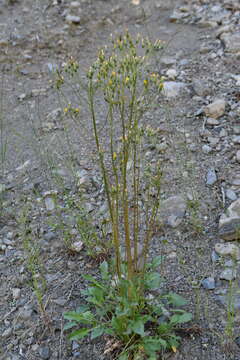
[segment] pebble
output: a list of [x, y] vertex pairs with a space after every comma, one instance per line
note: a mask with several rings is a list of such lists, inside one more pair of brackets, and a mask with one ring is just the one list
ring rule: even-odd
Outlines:
[[161, 204], [159, 214], [159, 221], [162, 225], [163, 224], [167, 225], [173, 228], [177, 227], [182, 221], [185, 214], [187, 208], [185, 199], [182, 196], [178, 195], [177, 196], [173, 196], [167, 199], [162, 201]]
[[206, 116], [216, 119], [222, 116], [225, 112], [226, 104], [225, 100], [221, 99], [217, 99], [212, 103], [206, 106], [203, 110]]
[[228, 208], [226, 212], [221, 215], [219, 221], [219, 236], [225, 240], [235, 240], [240, 239], [240, 234], [239, 230], [240, 226], [240, 198], [236, 200], [228, 207]]
[[169, 98], [178, 97], [186, 87], [186, 84], [181, 82], [167, 81], [165, 81], [163, 85], [163, 94], [167, 97]]
[[7, 328], [7, 329], [3, 331], [1, 335], [3, 338], [7, 338], [12, 335], [13, 329], [11, 328]]
[[227, 189], [226, 192], [226, 197], [230, 200], [235, 201], [237, 198], [237, 196], [235, 192], [231, 189]]
[[210, 169], [209, 168], [206, 178], [206, 184], [208, 185], [212, 185], [216, 183], [217, 181], [217, 176], [214, 168]]
[[68, 14], [66, 17], [66, 19], [65, 19], [67, 23], [72, 24], [79, 24], [81, 20], [82, 19], [78, 16]]
[[218, 260], [219, 262], [220, 256], [214, 251], [212, 251], [211, 255], [211, 259], [213, 263], [217, 262]]
[[204, 288], [208, 290], [212, 290], [215, 289], [216, 285], [215, 284], [215, 279], [212, 277], [207, 277], [209, 278], [205, 278], [204, 281], [203, 279], [201, 283]]
[[174, 80], [176, 79], [177, 75], [177, 71], [174, 69], [170, 69], [168, 70], [167, 70], [166, 74], [169, 79]]
[[71, 245], [71, 250], [78, 253], [82, 251], [84, 244], [82, 241], [75, 241], [77, 242], [73, 242]]
[[39, 356], [42, 358], [40, 359], [48, 360], [50, 357], [50, 351], [49, 347], [45, 346], [44, 347], [40, 347], [38, 351], [39, 351]]
[[13, 299], [16, 300], [20, 298], [21, 290], [18, 288], [13, 288], [12, 291]]
[[49, 211], [53, 211], [55, 208], [55, 201], [52, 197], [48, 196], [47, 197], [46, 196], [44, 200], [45, 202], [46, 210]]
[[240, 32], [236, 32], [234, 33], [222, 33], [220, 37], [223, 42], [225, 46], [225, 50], [226, 52], [235, 53], [239, 53], [240, 51]]
[[204, 144], [202, 147], [202, 152], [206, 154], [208, 154], [212, 152], [212, 147], [211, 147], [208, 145]]
[[215, 252], [220, 255], [223, 256], [231, 256], [237, 260], [240, 260], [240, 250], [238, 246], [232, 243], [217, 243], [215, 246]]
[[240, 162], [240, 150], [238, 150], [236, 154], [236, 159], [239, 164]]
[[204, 97], [210, 94], [211, 90], [208, 83], [206, 81], [198, 79], [194, 79], [196, 80], [193, 80], [192, 85], [194, 91], [198, 96], [203, 97]]
[[216, 126], [220, 124], [220, 123], [217, 119], [211, 118], [207, 118], [206, 120], [206, 124], [212, 126]]
[[234, 135], [232, 139], [234, 144], [240, 144], [240, 135]]
[[230, 281], [235, 279], [236, 277], [236, 270], [231, 268], [226, 268], [228, 269], [223, 270], [220, 275], [219, 277], [221, 280], [225, 280]]

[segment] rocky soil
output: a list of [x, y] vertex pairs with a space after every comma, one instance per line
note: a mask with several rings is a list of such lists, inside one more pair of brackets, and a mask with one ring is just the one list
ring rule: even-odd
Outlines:
[[[86, 285], [81, 277], [83, 273], [98, 274], [98, 261], [92, 261], [87, 247], [82, 245], [83, 236], [97, 231], [100, 239], [99, 219], [104, 217], [107, 211], [101, 178], [97, 166], [89, 115], [86, 107], [82, 107], [76, 122], [63, 113], [68, 101], [78, 107], [78, 99], [67, 86], [63, 96], [59, 96], [54, 86], [54, 72], [73, 55], [84, 72], [95, 58], [98, 49], [108, 43], [110, 34], [120, 33], [127, 27], [131, 33], [164, 40], [166, 44], [164, 51], [159, 54], [155, 71], [165, 76], [164, 90], [152, 110], [145, 114], [145, 122], [159, 130], [156, 143], [144, 145], [145, 157], [151, 164], [162, 158], [164, 171], [159, 222], [163, 226], [156, 231], [151, 248], [151, 257], [160, 254], [166, 256], [160, 275], [166, 280], [166, 288], [182, 295], [189, 300], [189, 309], [194, 315], [192, 326], [176, 354], [167, 354], [162, 357], [174, 360], [219, 360], [240, 359], [240, 245], [240, 115], [240, 5], [238, 0], [142, 0], [138, 1], [90, 0], [64, 1], [58, 0], [0, 0], [0, 58], [1, 78], [0, 95], [1, 168], [0, 184], [1, 206], [0, 229], [0, 358], [4, 360], [61, 359], [105, 359], [105, 340], [77, 342], [69, 343], [63, 330], [64, 322], [63, 313], [80, 305], [83, 301], [80, 292]], [[82, 193], [85, 199], [84, 210], [98, 227], [89, 225], [84, 234], [79, 233], [79, 204]], [[39, 294], [33, 291], [33, 275], [38, 280]], [[101, 236], [104, 242], [108, 235], [108, 230]], [[99, 251], [101, 243], [91, 251]], [[43, 306], [39, 309], [39, 299]]]

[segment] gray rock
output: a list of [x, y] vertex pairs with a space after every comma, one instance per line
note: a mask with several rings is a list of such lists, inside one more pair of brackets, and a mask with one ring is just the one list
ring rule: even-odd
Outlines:
[[163, 83], [163, 94], [167, 97], [169, 98], [176, 97], [180, 96], [183, 90], [186, 89], [186, 84], [181, 82], [167, 81]]
[[240, 197], [239, 199], [233, 202], [228, 208], [226, 212], [227, 213], [222, 214], [219, 220], [219, 235], [225, 240], [235, 240], [240, 239]]
[[213, 263], [217, 262], [218, 260], [219, 262], [220, 256], [214, 251], [212, 251], [211, 255], [211, 259]]
[[185, 12], [182, 12], [177, 9], [175, 10], [174, 10], [169, 19], [171, 23], [172, 22], [178, 22], [178, 21], [183, 19], [189, 16], [189, 14]]
[[164, 56], [160, 58], [160, 62], [162, 65], [169, 66], [175, 65], [176, 61], [176, 59], [171, 57]]
[[193, 80], [192, 85], [194, 92], [199, 96], [204, 97], [210, 94], [211, 92], [211, 90], [208, 84], [208, 83], [203, 80], [198, 79], [194, 79], [196, 80]]
[[212, 103], [206, 106], [203, 110], [206, 116], [216, 119], [222, 116], [225, 112], [226, 103], [225, 100], [221, 99], [217, 99]]
[[4, 338], [7, 338], [12, 335], [13, 329], [9, 327], [10, 328], [8, 328], [2, 332], [1, 336]]
[[81, 20], [82, 19], [78, 16], [68, 14], [65, 19], [67, 23], [72, 24], [79, 24]]
[[215, 252], [220, 255], [223, 256], [232, 256], [234, 259], [239, 260], [240, 260], [240, 248], [236, 245], [232, 243], [217, 243], [215, 246]]
[[221, 280], [225, 280], [230, 281], [235, 279], [236, 277], [236, 270], [231, 268], [226, 268], [228, 269], [223, 270], [220, 275], [221, 276], [219, 276]]
[[217, 176], [214, 168], [210, 169], [209, 168], [206, 178], [206, 184], [208, 185], [212, 185], [216, 183], [217, 181]]
[[182, 221], [185, 214], [187, 208], [185, 199], [181, 196], [179, 195], [177, 196], [173, 196], [161, 202], [160, 203], [160, 207], [158, 219], [161, 224], [167, 225], [174, 228], [178, 226]]
[[55, 208], [55, 201], [53, 197], [49, 196], [46, 196], [48, 197], [45, 197], [44, 201], [45, 201], [46, 210], [49, 211], [53, 211]]
[[202, 147], [202, 152], [206, 154], [208, 154], [212, 152], [212, 147], [208, 146], [210, 145], [204, 144]]
[[226, 196], [229, 200], [234, 201], [237, 199], [237, 196], [235, 192], [231, 189], [227, 189], [226, 192]]
[[239, 164], [240, 162], [240, 150], [238, 150], [236, 154], [236, 159]]
[[18, 288], [13, 288], [12, 291], [13, 299], [16, 300], [20, 298], [21, 290]]
[[209, 278], [204, 278], [206, 279], [202, 280], [201, 284], [205, 289], [210, 290], [211, 290], [215, 289], [216, 285], [215, 284], [215, 279], [212, 277], [207, 277]]
[[22, 308], [19, 311], [19, 318], [26, 321], [27, 320], [31, 319], [32, 318], [33, 310], [30, 308], [24, 308], [26, 307]]
[[225, 50], [226, 52], [235, 53], [239, 53], [240, 51], [240, 32], [236, 32], [234, 33], [222, 33], [220, 37], [223, 42], [225, 46]]
[[232, 139], [234, 144], [240, 144], [240, 135], [234, 135]]
[[39, 356], [42, 358], [40, 359], [48, 360], [50, 357], [50, 351], [49, 347], [45, 346], [44, 347], [40, 347], [39, 350]]
[[216, 126], [220, 124], [220, 123], [217, 119], [211, 118], [207, 118], [206, 120], [206, 124], [212, 126]]

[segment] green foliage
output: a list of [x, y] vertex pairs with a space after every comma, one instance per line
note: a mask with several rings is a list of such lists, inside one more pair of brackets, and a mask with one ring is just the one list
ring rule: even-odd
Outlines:
[[131, 280], [122, 278], [115, 283], [112, 278], [112, 269], [109, 269], [107, 262], [103, 262], [100, 267], [101, 275], [101, 279], [98, 280], [90, 275], [85, 275], [84, 278], [88, 281], [89, 285], [82, 293], [86, 298], [86, 305], [76, 310], [64, 314], [65, 319], [69, 320], [64, 329], [66, 330], [76, 328], [80, 325], [80, 329], [74, 330], [69, 336], [69, 340], [80, 340], [89, 335], [94, 339], [104, 334], [115, 338], [120, 341], [121, 346], [118, 350], [118, 359], [122, 360], [127, 359], [136, 359], [141, 353], [142, 359], [157, 359], [157, 355], [160, 351], [170, 349], [175, 350], [179, 343], [180, 338], [174, 333], [178, 326], [191, 320], [192, 315], [179, 308], [187, 303], [181, 296], [173, 293], [163, 296], [153, 296], [149, 299], [146, 293], [159, 287], [159, 274], [153, 270], [159, 264], [160, 258], [155, 258], [153, 266], [149, 266], [145, 277], [137, 276]]

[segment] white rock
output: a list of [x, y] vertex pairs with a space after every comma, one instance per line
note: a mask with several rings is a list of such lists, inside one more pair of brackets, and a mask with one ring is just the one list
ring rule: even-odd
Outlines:
[[84, 245], [82, 241], [77, 241], [73, 243], [72, 242], [71, 249], [71, 250], [78, 253], [81, 252], [82, 248], [83, 250], [83, 245]]
[[240, 198], [239, 198], [230, 205], [225, 213], [222, 214], [219, 220], [219, 234], [223, 239], [228, 240], [235, 240], [240, 239]]
[[70, 24], [79, 24], [81, 20], [82, 19], [78, 16], [68, 14], [66, 17], [66, 22]]
[[172, 80], [175, 80], [177, 76], [177, 71], [174, 69], [169, 69], [166, 73], [167, 77]]
[[215, 246], [215, 252], [220, 255], [223, 256], [231, 256], [237, 260], [240, 260], [240, 248], [236, 245], [232, 243], [217, 243]]
[[174, 97], [178, 97], [181, 93], [186, 87], [186, 84], [181, 82], [167, 81], [163, 83], [163, 93], [166, 97], [170, 98]]
[[205, 107], [204, 110], [203, 110], [206, 116], [216, 119], [220, 117], [225, 113], [226, 101], [222, 99], [217, 99], [212, 103]]
[[21, 290], [18, 288], [13, 288], [12, 291], [13, 299], [16, 300], [20, 298], [20, 296]]

